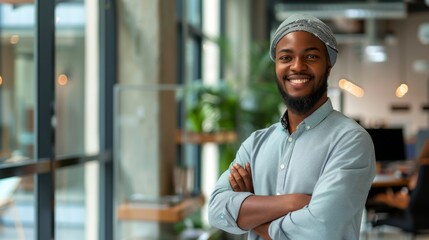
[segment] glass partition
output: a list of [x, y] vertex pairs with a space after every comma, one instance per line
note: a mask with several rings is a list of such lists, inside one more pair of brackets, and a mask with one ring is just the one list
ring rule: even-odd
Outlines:
[[34, 127], [33, 129], [35, 86], [34, 51], [35, 27], [35, 8], [34, 4], [20, 4], [0, 3], [0, 112], [0, 164], [6, 162], [13, 162], [27, 160], [33, 157], [34, 139]]
[[[185, 93], [178, 85], [157, 85], [147, 86], [117, 85], [115, 89], [115, 110], [114, 114], [115, 138], [115, 154], [114, 158], [116, 179], [115, 186], [115, 200], [117, 224], [116, 225], [117, 239], [139, 238], [150, 239], [162, 239], [177, 234], [173, 226], [175, 222], [179, 222], [183, 219], [175, 219], [174, 213], [168, 211], [169, 207], [180, 203], [193, 194], [194, 188], [194, 177], [195, 163], [184, 160], [186, 147], [180, 146], [179, 142], [183, 139], [181, 127], [182, 123], [182, 103]], [[128, 210], [139, 205], [136, 211], [143, 210], [141, 214], [134, 215]], [[144, 212], [148, 209], [163, 209], [165, 213], [154, 211]]]

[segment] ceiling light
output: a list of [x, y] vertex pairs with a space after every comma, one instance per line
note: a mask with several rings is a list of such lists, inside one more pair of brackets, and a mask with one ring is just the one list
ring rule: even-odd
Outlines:
[[58, 84], [62, 86], [64, 86], [68, 84], [69, 79], [67, 75], [65, 74], [60, 74], [57, 79]]
[[426, 45], [429, 44], [429, 23], [424, 23], [420, 25], [418, 29], [418, 37], [421, 43]]
[[11, 36], [9, 42], [10, 40], [10, 43], [14, 45], [18, 43], [20, 39], [19, 35], [13, 35]]
[[340, 79], [338, 83], [339, 87], [344, 90], [359, 98], [364, 96], [364, 92], [363, 88], [362, 88], [356, 84], [346, 79]]
[[384, 62], [388, 59], [387, 58], [384, 47], [383, 45], [367, 45], [365, 49], [365, 53], [368, 60], [368, 61], [373, 62]]
[[412, 65], [413, 66], [413, 70], [417, 73], [429, 73], [429, 60], [415, 60]]
[[408, 85], [404, 83], [401, 83], [403, 84], [399, 84], [401, 85], [397, 87], [399, 88], [397, 88], [395, 93], [396, 97], [401, 98], [408, 92]]
[[300, 1], [299, 3], [277, 3], [275, 6], [275, 15], [278, 21], [282, 21], [292, 14], [301, 13], [306, 13], [322, 19], [331, 19], [337, 17], [342, 17], [358, 19], [374, 18], [381, 19], [404, 19], [407, 14], [406, 4], [400, 1], [396, 2], [391, 2], [373, 1], [362, 3], [357, 2], [357, 3], [352, 2], [348, 3], [339, 2], [333, 3], [304, 3], [304, 1]]

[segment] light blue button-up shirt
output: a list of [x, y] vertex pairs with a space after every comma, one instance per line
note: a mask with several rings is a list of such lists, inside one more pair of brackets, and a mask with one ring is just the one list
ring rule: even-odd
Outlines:
[[[359, 239], [360, 226], [362, 214], [370, 186], [375, 176], [375, 157], [373, 144], [370, 135], [357, 123], [332, 108], [331, 100], [328, 101], [300, 123], [296, 131], [290, 135], [280, 122], [265, 129], [256, 131], [242, 143], [232, 164], [237, 163], [243, 166], [249, 161], [252, 171], [252, 176], [255, 195], [269, 195], [299, 193], [312, 194], [311, 202], [302, 209], [290, 213], [272, 222], [269, 228], [269, 233], [272, 239], [315, 240], [328, 240]], [[209, 202], [209, 221], [211, 225], [234, 234], [247, 233], [238, 227], [236, 222], [241, 204], [252, 192], [233, 192], [228, 181], [229, 169], [220, 176]], [[249, 231], [248, 240], [260, 239], [253, 231]]]

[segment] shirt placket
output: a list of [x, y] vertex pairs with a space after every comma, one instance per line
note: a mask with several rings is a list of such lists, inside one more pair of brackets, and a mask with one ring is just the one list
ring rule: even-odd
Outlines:
[[285, 141], [285, 147], [286, 151], [284, 152], [284, 156], [280, 156], [280, 160], [279, 162], [276, 189], [276, 194], [279, 195], [284, 194], [286, 191], [286, 179], [289, 167], [289, 165], [295, 145], [296, 139], [301, 135], [302, 131], [302, 129], [305, 129], [305, 123], [303, 123], [298, 126], [296, 131], [292, 134], [287, 137]]

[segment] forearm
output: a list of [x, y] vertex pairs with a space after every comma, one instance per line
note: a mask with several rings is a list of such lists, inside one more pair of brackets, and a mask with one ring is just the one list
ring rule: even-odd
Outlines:
[[271, 222], [268, 222], [254, 228], [253, 231], [261, 237], [266, 240], [271, 240], [271, 238], [268, 231], [269, 230], [269, 226]]
[[267, 196], [257, 196], [253, 195], [246, 198], [243, 202], [240, 209], [237, 221], [237, 225], [242, 229], [249, 230], [268, 222], [270, 222], [289, 213], [289, 212], [294, 211], [300, 209], [309, 203], [311, 196], [303, 194], [285, 194], [287, 195]]

